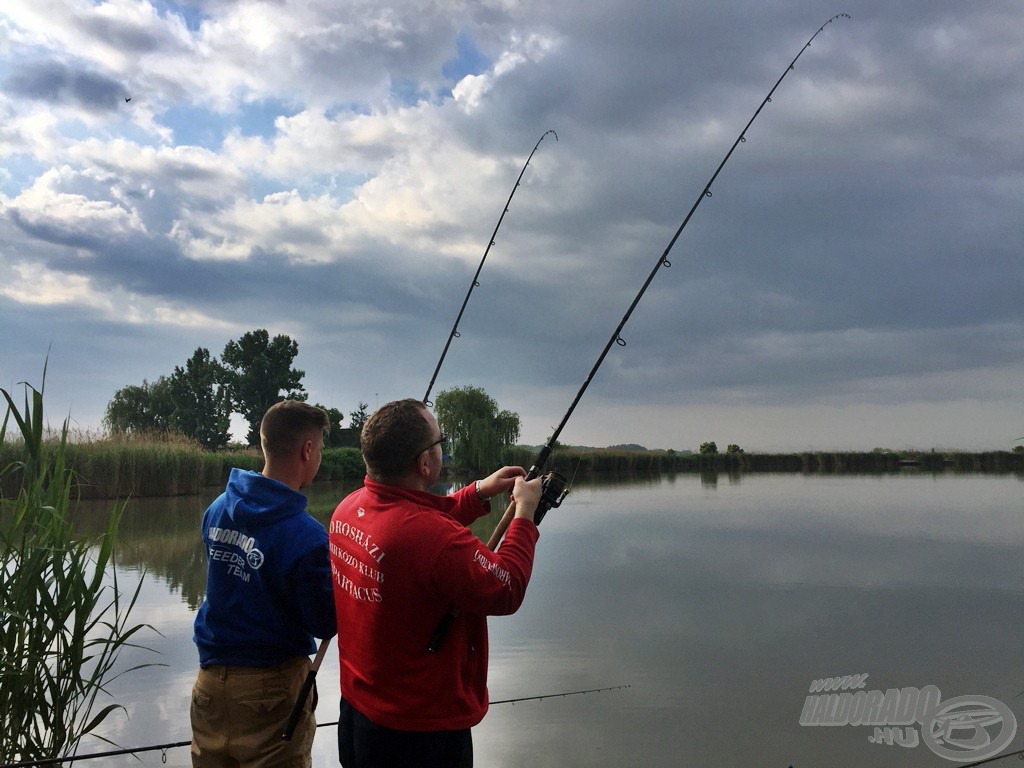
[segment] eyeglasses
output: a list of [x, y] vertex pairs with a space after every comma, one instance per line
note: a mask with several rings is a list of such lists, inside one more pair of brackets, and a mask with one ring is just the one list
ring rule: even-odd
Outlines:
[[417, 456], [425, 451], [430, 449], [435, 445], [440, 445], [443, 451], [447, 440], [447, 436], [442, 433], [439, 438], [439, 439], [431, 443], [423, 449], [417, 453]]

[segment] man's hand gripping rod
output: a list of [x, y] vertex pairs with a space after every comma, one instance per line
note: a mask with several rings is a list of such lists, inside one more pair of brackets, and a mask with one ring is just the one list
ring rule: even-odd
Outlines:
[[[541, 497], [534, 515], [534, 522], [539, 525], [543, 518], [550, 509], [559, 507], [568, 492], [566, 478], [558, 472], [552, 471], [543, 476]], [[457, 607], [452, 607], [441, 619], [431, 637], [427, 646], [429, 653], [437, 652], [442, 645], [458, 612]], [[495, 551], [515, 515], [516, 502], [512, 501], [507, 507], [487, 543], [488, 549]], [[532, 480], [538, 476], [537, 465], [534, 465], [526, 476], [526, 480]]]

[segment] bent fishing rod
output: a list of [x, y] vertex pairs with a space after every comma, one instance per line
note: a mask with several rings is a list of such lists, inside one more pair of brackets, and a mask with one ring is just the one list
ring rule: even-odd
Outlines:
[[483, 254], [448, 337], [422, 400], [427, 407], [432, 407], [429, 397], [453, 339], [461, 336], [458, 327], [474, 289], [480, 285], [479, 277], [490, 250], [495, 244], [495, 239], [505, 216], [509, 211], [509, 207], [534, 154], [546, 136], [551, 133], [558, 141], [557, 133], [549, 128], [538, 140], [523, 166], [512, 189]]
[[[527, 475], [528, 481], [542, 475], [558, 438], [613, 346], [627, 346], [621, 332], [660, 269], [671, 267], [668, 256], [703, 200], [712, 196], [711, 187], [740, 143], [746, 143], [746, 133], [766, 105], [772, 101], [772, 97], [789, 72], [794, 70], [796, 63], [818, 35], [830, 24], [840, 18], [851, 18], [850, 14], [840, 13], [833, 16], [814, 33], [796, 55], [759, 105], [709, 179], [660, 256], [607, 342], [562, 419], [547, 442], [539, 452]], [[565, 495], [564, 479], [555, 472], [544, 474], [544, 492], [534, 520], [538, 525], [548, 510], [559, 506]], [[434, 651], [439, 649], [456, 614], [450, 611], [442, 618], [430, 639], [427, 649]], [[515, 502], [509, 505], [488, 542], [488, 547], [493, 550], [499, 544], [515, 513]], [[549, 480], [554, 487], [549, 493], [548, 487]]]
[[[428, 407], [432, 406], [429, 397], [453, 339], [460, 336], [458, 327], [474, 289], [479, 286], [479, 277], [490, 250], [495, 245], [496, 237], [513, 198], [534, 155], [541, 143], [549, 133], [558, 140], [557, 132], [549, 128], [537, 141], [530, 153], [519, 174], [500, 215], [471, 282], [433, 373], [422, 401]], [[291, 739], [301, 717], [302, 709], [315, 683], [315, 679], [331, 639], [322, 639], [315, 657], [285, 726], [281, 733], [281, 738], [286, 741]]]
[[[712, 196], [712, 186], [738, 146], [746, 141], [746, 133], [766, 105], [771, 102], [775, 92], [788, 74], [795, 69], [796, 63], [817, 36], [830, 24], [840, 18], [851, 19], [850, 14], [840, 13], [831, 17], [812, 35], [790, 63], [752, 115], [704, 187], [660, 256], [607, 342], [562, 419], [547, 442], [542, 448], [528, 474], [528, 478], [532, 479], [542, 474], [558, 438], [613, 346], [627, 346], [621, 334], [623, 329], [660, 269], [671, 267], [668, 255], [702, 202]], [[506, 513], [499, 526], [504, 525], [498, 534], [499, 540], [512, 517]]]

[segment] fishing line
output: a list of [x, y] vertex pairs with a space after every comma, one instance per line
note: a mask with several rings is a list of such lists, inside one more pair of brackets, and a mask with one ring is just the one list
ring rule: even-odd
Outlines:
[[453, 339], [461, 336], [458, 326], [474, 289], [480, 285], [478, 279], [491, 247], [495, 245], [495, 238], [517, 190], [534, 154], [541, 143], [548, 134], [554, 135], [556, 142], [558, 138], [556, 131], [548, 129], [538, 140], [522, 168], [495, 227], [455, 320], [422, 400], [427, 407], [432, 407], [433, 403], [429, 399], [430, 394]]
[[[35, 766], [45, 766], [84, 760], [127, 755], [160, 750], [164, 752], [162, 759], [166, 764], [166, 750], [190, 746], [191, 741], [179, 741], [170, 743], [132, 748], [124, 748], [117, 750], [56, 758], [46, 758], [21, 762], [0, 764], [0, 768], [31, 768]], [[556, 693], [525, 697], [515, 698], [489, 702], [489, 706], [495, 706], [530, 701], [541, 701], [545, 699], [563, 698], [571, 696], [599, 693], [628, 689], [632, 685], [626, 684], [600, 688]], [[317, 728], [337, 726], [339, 721], [317, 723]]]
[[[613, 346], [627, 346], [622, 334], [622, 330], [660, 269], [671, 267], [668, 255], [702, 202], [712, 196], [711, 188], [738, 145], [746, 142], [746, 133], [766, 105], [772, 101], [772, 96], [785, 78], [795, 67], [796, 63], [817, 36], [830, 24], [840, 18], [851, 19], [848, 13], [840, 13], [831, 17], [812, 35], [783, 72], [746, 124], [704, 187], [681, 223], [613, 332], [565, 414], [548, 441], [540, 451], [527, 477], [531, 479], [542, 474], [560, 434]], [[499, 525], [507, 528], [512, 516], [506, 513], [507, 521], [504, 517]]]
[[[565, 478], [555, 472], [545, 473], [545, 468], [560, 434], [613, 346], [627, 346], [622, 334], [622, 330], [660, 269], [671, 267], [668, 255], [704, 199], [712, 196], [711, 187], [739, 144], [746, 142], [746, 133], [766, 105], [772, 101], [772, 96], [790, 71], [794, 70], [796, 62], [819, 34], [830, 24], [840, 18], [851, 18], [850, 14], [840, 13], [831, 17], [811, 36], [783, 72], [744, 127], [700, 193], [655, 264], [606, 344], [562, 419], [547, 442], [539, 452], [527, 475], [527, 481], [543, 475], [545, 489], [534, 517], [535, 522], [539, 524], [549, 509], [558, 507], [565, 496]], [[428, 650], [434, 652], [441, 647], [456, 613], [450, 610], [439, 622], [428, 642]], [[493, 550], [497, 547], [515, 514], [515, 504], [511, 503], [507, 508], [488, 541], [488, 547]], [[560, 483], [560, 489], [549, 492], [548, 485], [549, 481], [555, 488]]]
[[[671, 266], [668, 256], [681, 234], [704, 199], [712, 196], [711, 187], [739, 144], [746, 142], [746, 133], [766, 105], [771, 102], [776, 90], [817, 36], [830, 24], [840, 18], [851, 19], [850, 14], [840, 13], [830, 18], [811, 36], [773, 86], [738, 136], [706, 184], [659, 258], [612, 334], [559, 424], [538, 454], [528, 474], [528, 480], [541, 475], [554, 449], [554, 445], [613, 345], [626, 346], [626, 341], [620, 334], [659, 270]], [[513, 196], [534, 153], [548, 133], [556, 134], [552, 129], [541, 136], [523, 167], [491, 238], [441, 356], [424, 398], [424, 404], [430, 405], [428, 398], [438, 372], [453, 338], [458, 336], [458, 325], [473, 289], [478, 285], [478, 276]], [[183, 746], [191, 742], [179, 742], [172, 744], [79, 756], [6, 764], [0, 768], [24, 768], [65, 762]], [[514, 513], [514, 504], [510, 504], [488, 544], [493, 550], [507, 528]], [[544, 496], [549, 508], [557, 507], [564, 495], [564, 477], [559, 492]], [[317, 655], [321, 657], [329, 641], [323, 641]], [[549, 473], [548, 478], [556, 473]]]

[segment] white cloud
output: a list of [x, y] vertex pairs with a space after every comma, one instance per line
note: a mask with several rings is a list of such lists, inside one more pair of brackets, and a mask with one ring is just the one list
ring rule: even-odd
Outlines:
[[152, 3], [133, 0], [107, 0], [95, 3], [90, 0], [45, 0], [41, 1], [11, 0], [5, 6], [5, 16], [16, 31], [11, 33], [11, 39], [19, 46], [30, 46], [40, 50], [61, 51], [108, 71], [129, 76], [158, 45], [186, 50], [190, 47], [188, 32], [181, 18], [169, 13], [159, 14]]
[[225, 197], [244, 193], [246, 182], [243, 173], [228, 160], [207, 149], [190, 146], [147, 146], [123, 139], [107, 141], [89, 139], [75, 145], [66, 155], [85, 172], [108, 178], [134, 179], [141, 184], [147, 181], [163, 187], [169, 185], [174, 188], [183, 205], [218, 205]]
[[237, 260], [246, 259], [257, 249], [285, 254], [291, 263], [310, 263], [332, 261], [345, 240], [344, 225], [329, 223], [339, 220], [339, 210], [334, 200], [326, 195], [307, 200], [294, 191], [266, 196], [262, 201], [240, 200], [226, 210], [204, 215], [197, 214], [176, 222], [171, 233], [181, 244], [185, 253], [192, 259]]
[[72, 304], [109, 312], [114, 308], [111, 299], [93, 290], [89, 278], [81, 275], [71, 275], [50, 271], [41, 266], [21, 263], [11, 265], [13, 275], [9, 275], [0, 288], [0, 293], [18, 303], [33, 305], [57, 305]]
[[[534, 159], [514, 200], [442, 378], [510, 393], [514, 410], [535, 409], [537, 393], [581, 377], [677, 224], [775, 76], [820, 20], [802, 29], [798, 4], [772, 5], [754, 19], [728, 4], [410, 1], [206, 2], [181, 6], [141, 0], [7, 0], [0, 9], [0, 221], [5, 361], [50, 321], [73, 349], [84, 345], [64, 311], [77, 308], [116, 326], [184, 324], [189, 342], [213, 329], [290, 323], [299, 303], [325, 322], [301, 327], [303, 349], [323, 350], [303, 367], [344, 399], [369, 401], [377, 377], [408, 394], [400, 376], [429, 366], [459, 300], [532, 143], [548, 128], [558, 130]], [[670, 258], [675, 265], [647, 295], [600, 376], [610, 411], [640, 401], [650, 410], [630, 422], [652, 431], [673, 392], [754, 418], [764, 403], [828, 403], [840, 396], [879, 406], [864, 418], [886, 419], [893, 402], [951, 403], [957, 387], [979, 377], [978, 397], [1006, 408], [996, 381], [1018, 370], [1022, 280], [1013, 237], [1019, 230], [1020, 144], [1013, 133], [1022, 95], [1012, 80], [1024, 56], [1017, 3], [944, 4], [910, 1], [857, 12], [814, 42], [725, 170]], [[382, 344], [395, 352], [387, 377], [368, 361]], [[783, 431], [766, 410], [762, 424], [791, 440], [806, 423]], [[352, 369], [325, 375], [340, 347]]]
[[11, 266], [11, 273], [0, 287], [0, 295], [19, 304], [44, 307], [57, 307], [64, 306], [87, 310], [96, 317], [111, 322], [123, 322], [133, 325], [152, 325], [176, 328], [192, 328], [232, 330], [234, 326], [187, 307], [161, 301], [102, 285], [84, 275], [53, 271], [36, 264], [16, 263]]
[[482, 74], [465, 76], [452, 88], [452, 97], [464, 110], [471, 112], [480, 108], [486, 96], [493, 88], [499, 79], [514, 72], [520, 66], [538, 62], [557, 48], [558, 40], [554, 36], [535, 33], [522, 38], [516, 34], [512, 35], [509, 44], [509, 48], [502, 52], [490, 71]]
[[42, 174], [31, 187], [12, 200], [6, 201], [4, 207], [16, 216], [25, 227], [43, 231], [52, 239], [86, 240], [97, 241], [110, 238], [121, 239], [145, 233], [145, 227], [136, 210], [103, 200], [92, 199], [84, 195], [62, 192], [60, 187], [75, 176], [75, 172], [66, 166], [49, 170]]

